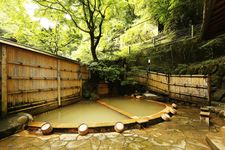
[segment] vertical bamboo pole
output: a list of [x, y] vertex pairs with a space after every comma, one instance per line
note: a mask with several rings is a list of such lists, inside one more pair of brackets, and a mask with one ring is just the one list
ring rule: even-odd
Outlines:
[[131, 54], [131, 46], [129, 46], [128, 49], [128, 55]]
[[150, 81], [151, 76], [151, 72], [149, 71], [147, 75], [147, 86], [149, 90], [153, 90], [151, 88], [151, 79]]
[[168, 90], [168, 96], [170, 99], [170, 74], [167, 74], [167, 78]]
[[148, 90], [149, 88], [148, 83], [148, 79], [149, 71], [147, 69], [146, 80], [146, 84]]
[[0, 51], [1, 55], [0, 53], [1, 65], [1, 108], [2, 116], [6, 116], [7, 114], [7, 99], [8, 101], [7, 94], [7, 54], [6, 47], [3, 43], [1, 46], [0, 44]]
[[60, 66], [60, 61], [58, 58], [57, 63], [57, 92], [58, 102], [58, 106], [61, 106], [61, 79]]
[[208, 87], [208, 105], [211, 105], [211, 75], [209, 73], [208, 78], [208, 85], [207, 83]]
[[82, 71], [82, 67], [80, 63], [79, 65], [78, 78], [79, 81], [80, 79], [80, 97], [82, 97], [82, 93], [83, 83]]
[[154, 36], [152, 39], [153, 47], [155, 47], [156, 42]]
[[195, 37], [194, 36], [194, 25], [191, 25], [191, 38]]

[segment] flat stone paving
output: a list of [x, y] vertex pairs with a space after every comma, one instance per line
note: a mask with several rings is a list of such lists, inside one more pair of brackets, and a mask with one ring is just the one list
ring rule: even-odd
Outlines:
[[32, 134], [27, 131], [24, 131], [4, 139], [0, 140], [0, 149], [7, 150], [7, 149], [12, 150], [20, 149], [25, 150], [41, 150], [39, 149], [48, 150], [90, 150], [156, 150], [210, 150], [210, 148], [206, 141], [206, 135], [213, 132], [217, 132], [224, 122], [221, 124], [217, 125], [214, 123], [210, 129], [205, 125], [200, 122], [199, 115], [200, 109], [187, 107], [183, 107], [178, 109], [178, 114], [172, 117], [172, 120], [168, 122], [163, 122], [149, 127], [144, 129], [139, 129], [129, 130], [125, 131], [121, 134], [113, 132], [109, 133], [101, 133], [89, 134], [85, 136], [80, 136], [77, 134], [63, 134], [57, 133], [47, 136], [40, 136]]

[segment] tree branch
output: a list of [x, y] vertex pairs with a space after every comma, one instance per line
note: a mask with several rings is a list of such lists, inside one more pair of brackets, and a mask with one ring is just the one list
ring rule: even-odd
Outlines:
[[[57, 2], [44, 1], [52, 5], [49, 6], [50, 5], [46, 5], [42, 3], [38, 0], [33, 0], [40, 5], [40, 6], [54, 10], [59, 11], [65, 14], [69, 14], [71, 18], [72, 21], [77, 28], [84, 32], [88, 33], [90, 32], [86, 30], [82, 28], [81, 28], [75, 20], [71, 12], [57, 0]], [[53, 5], [57, 5], [56, 4], [60, 5], [62, 9], [57, 8], [52, 6]]]
[[90, 32], [80, 27], [73, 17], [72, 13], [63, 5], [58, 1], [60, 0], [57, 0], [58, 4], [69, 14], [75, 26], [79, 29], [84, 32], [88, 33]]

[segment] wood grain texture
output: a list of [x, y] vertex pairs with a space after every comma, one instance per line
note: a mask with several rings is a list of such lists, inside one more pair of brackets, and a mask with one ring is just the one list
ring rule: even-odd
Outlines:
[[149, 90], [159, 93], [164, 94], [173, 99], [176, 99], [189, 102], [206, 104], [210, 104], [211, 98], [210, 94], [211, 88], [211, 83], [210, 76], [200, 75], [171, 75], [153, 72], [145, 73], [147, 72], [140, 72], [133, 75], [133, 78], [141, 84], [147, 86]]
[[8, 102], [7, 87], [7, 53], [6, 46], [2, 44], [0, 46], [0, 52], [1, 68], [1, 113], [2, 111], [1, 115], [3, 116], [7, 115], [7, 106]]
[[[28, 50], [21, 47], [16, 47], [11, 45], [5, 44], [1, 44], [1, 99], [1, 111], [3, 114], [17, 112], [23, 111], [30, 110], [30, 108], [41, 108], [48, 107], [48, 103], [58, 106], [62, 106], [62, 99], [66, 97], [70, 97], [67, 103], [71, 103], [77, 101], [77, 95], [81, 95], [81, 87], [83, 82], [89, 78], [89, 72], [85, 66], [82, 67], [82, 72], [80, 72], [81, 68], [79, 63], [68, 59], [61, 59], [61, 57], [56, 57], [49, 55]], [[79, 74], [81, 74], [82, 78], [79, 78]]]

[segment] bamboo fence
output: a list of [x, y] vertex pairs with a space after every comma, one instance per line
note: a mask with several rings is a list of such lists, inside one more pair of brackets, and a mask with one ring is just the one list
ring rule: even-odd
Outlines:
[[135, 73], [131, 76], [141, 84], [145, 85], [152, 91], [166, 95], [170, 98], [184, 101], [192, 103], [209, 104], [211, 103], [211, 77], [208, 75], [173, 75], [165, 74], [154, 72], [138, 72], [140, 73]]
[[1, 114], [3, 115], [25, 111], [33, 113], [38, 113], [61, 106], [72, 103], [76, 101], [80, 98], [82, 90], [82, 83], [89, 78], [89, 72], [85, 66], [81, 66], [78, 62], [62, 57], [38, 51], [34, 49], [21, 46], [14, 43], [9, 42], [0, 40], [0, 55], [1, 63], [0, 67], [1, 85]]

